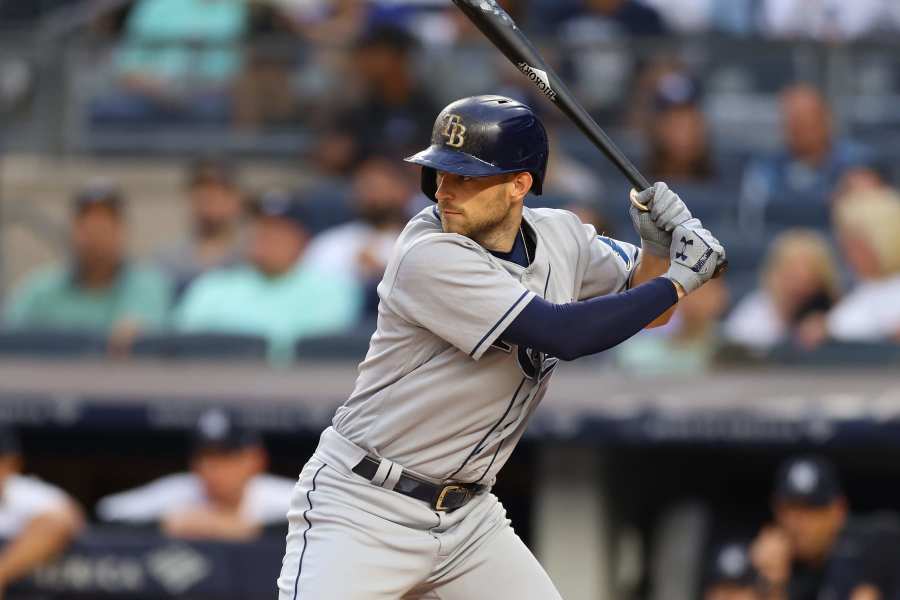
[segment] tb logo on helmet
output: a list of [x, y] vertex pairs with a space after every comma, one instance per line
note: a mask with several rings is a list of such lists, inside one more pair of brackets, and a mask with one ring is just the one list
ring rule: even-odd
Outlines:
[[464, 146], [467, 128], [463, 125], [461, 116], [454, 114], [449, 114], [446, 118], [445, 125], [441, 135], [447, 138], [447, 145], [454, 148], [460, 148]]

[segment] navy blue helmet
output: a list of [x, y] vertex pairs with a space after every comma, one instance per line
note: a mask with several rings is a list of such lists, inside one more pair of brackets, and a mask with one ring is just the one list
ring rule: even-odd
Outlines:
[[422, 189], [426, 196], [436, 202], [437, 181], [436, 172], [441, 171], [466, 176], [479, 177], [518, 172], [530, 172], [534, 180], [532, 190], [537, 196], [541, 194], [549, 153], [547, 133], [542, 123], [528, 106], [507, 97], [487, 95], [460, 99], [447, 106], [436, 118], [430, 147], [404, 160], [422, 166]]

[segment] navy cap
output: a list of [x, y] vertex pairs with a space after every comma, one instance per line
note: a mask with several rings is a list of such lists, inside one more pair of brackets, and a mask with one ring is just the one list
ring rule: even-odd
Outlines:
[[259, 446], [263, 443], [257, 432], [241, 425], [232, 413], [224, 409], [217, 408], [208, 410], [201, 415], [194, 430], [193, 442], [194, 452], [209, 451], [230, 452], [250, 447]]
[[839, 479], [833, 465], [823, 457], [817, 456], [804, 456], [790, 459], [783, 463], [778, 470], [775, 483], [774, 497], [775, 501], [817, 506], [825, 506], [842, 497], [843, 493]]
[[657, 82], [654, 92], [654, 106], [658, 111], [696, 104], [700, 98], [700, 88], [698, 82], [688, 75], [678, 72], [673, 72], [662, 76]]
[[119, 187], [112, 180], [98, 178], [90, 181], [79, 189], [73, 198], [74, 210], [78, 215], [89, 208], [96, 206], [105, 206], [117, 213], [121, 212], [123, 200], [123, 196]]
[[17, 455], [21, 453], [21, 449], [18, 437], [14, 431], [9, 427], [4, 425], [0, 425], [0, 455]]
[[287, 219], [302, 229], [307, 229], [310, 221], [310, 216], [308, 208], [291, 194], [284, 191], [275, 190], [265, 192], [259, 196], [252, 209], [253, 215], [258, 218], [265, 217]]
[[730, 584], [744, 586], [754, 585], [757, 580], [757, 573], [752, 563], [747, 545], [740, 543], [731, 542], [715, 548], [711, 556], [707, 567], [706, 580], [706, 585]]

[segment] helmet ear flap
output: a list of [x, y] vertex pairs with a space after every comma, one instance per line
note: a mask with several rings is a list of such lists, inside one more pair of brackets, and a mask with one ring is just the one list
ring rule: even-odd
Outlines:
[[423, 193], [434, 202], [437, 202], [436, 194], [437, 190], [437, 174], [436, 170], [430, 167], [424, 166], [423, 165], [421, 173], [421, 188]]

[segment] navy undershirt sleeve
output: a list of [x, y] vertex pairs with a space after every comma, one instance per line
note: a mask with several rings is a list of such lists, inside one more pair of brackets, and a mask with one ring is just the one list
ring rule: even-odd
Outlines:
[[528, 347], [564, 360], [570, 360], [604, 351], [615, 346], [637, 333], [675, 304], [678, 299], [675, 285], [668, 278], [658, 277], [624, 292], [566, 304], [553, 304], [537, 296], [531, 301], [501, 335], [500, 339], [508, 343]]

